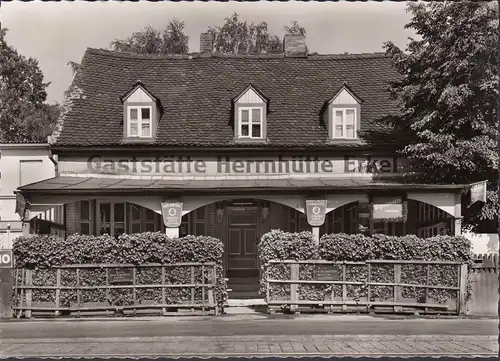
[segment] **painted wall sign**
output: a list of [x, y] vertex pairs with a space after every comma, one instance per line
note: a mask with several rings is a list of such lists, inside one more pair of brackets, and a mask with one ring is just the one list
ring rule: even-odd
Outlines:
[[314, 270], [314, 280], [323, 281], [336, 281], [340, 279], [340, 267], [337, 265], [328, 264], [330, 265], [316, 265], [315, 269]]
[[314, 227], [318, 227], [324, 224], [325, 220], [325, 215], [327, 203], [327, 200], [315, 200], [311, 199], [306, 201], [306, 210], [307, 220], [310, 226]]
[[110, 269], [108, 275], [110, 284], [133, 284], [133, 270], [130, 268], [116, 268], [114, 269]]
[[401, 197], [375, 197], [373, 201], [373, 212], [372, 217], [374, 220], [381, 219], [398, 219], [403, 217], [403, 203]]
[[170, 228], [176, 228], [180, 226], [182, 221], [182, 214], [183, 202], [162, 202], [161, 205], [163, 218], [165, 227]]
[[237, 176], [254, 175], [289, 175], [364, 173], [392, 173], [397, 172], [400, 167], [398, 162], [398, 169], [393, 157], [382, 156], [378, 157], [321, 157], [317, 156], [265, 157], [246, 158], [235, 156], [199, 157], [185, 156], [125, 157], [121, 158], [94, 155], [83, 158], [59, 157], [59, 170], [61, 174], [73, 173], [82, 174], [148, 175], [197, 176], [215, 176], [220, 175], [224, 176], [231, 175]]
[[0, 268], [13, 268], [13, 261], [12, 250], [0, 250]]

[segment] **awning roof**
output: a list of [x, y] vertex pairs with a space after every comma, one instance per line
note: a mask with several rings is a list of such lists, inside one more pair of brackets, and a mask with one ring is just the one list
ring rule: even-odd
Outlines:
[[468, 189], [474, 184], [418, 184], [402, 179], [376, 179], [368, 177], [352, 178], [345, 177], [331, 178], [285, 179], [280, 178], [272, 179], [247, 179], [211, 180], [124, 179], [91, 177], [80, 177], [60, 176], [23, 186], [17, 189], [22, 193], [53, 194], [97, 192], [101, 193], [124, 192], [144, 192], [167, 191], [171, 192], [194, 191], [204, 191], [217, 190], [218, 192], [244, 190], [260, 191], [279, 190], [390, 190], [439, 190], [444, 191]]

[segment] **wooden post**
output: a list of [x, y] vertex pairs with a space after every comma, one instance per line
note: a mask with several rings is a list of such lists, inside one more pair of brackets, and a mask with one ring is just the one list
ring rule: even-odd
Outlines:
[[319, 244], [319, 227], [312, 227], [312, 229], [313, 239], [316, 246], [320, 245]]
[[166, 281], [165, 266], [162, 266], [161, 270], [162, 270], [161, 280], [162, 284], [162, 303], [163, 307], [162, 308], [162, 313], [164, 317], [166, 313], [166, 306], [165, 308], [166, 302], [166, 290], [164, 286], [165, 286]]
[[[25, 295], [25, 290], [26, 289], [22, 288], [20, 292], [20, 308], [18, 311], [17, 318], [19, 318], [22, 316], [24, 303]], [[24, 286], [26, 285], [26, 269], [21, 269], [21, 286], [25, 287]]]
[[[401, 283], [401, 264], [395, 264], [394, 267], [394, 283], [396, 284], [394, 287], [394, 301], [395, 303], [401, 300], [402, 297], [401, 286], [398, 285]], [[394, 306], [394, 312], [401, 312], [403, 307], [399, 306]]]
[[78, 306], [77, 314], [78, 319], [80, 316], [81, 301], [80, 298], [80, 287], [79, 272], [79, 268], [76, 268], [76, 284], [77, 302], [77, 308]]
[[61, 269], [59, 268], [57, 268], [56, 273], [56, 291], [55, 300], [56, 308], [55, 315], [56, 317], [60, 315], [60, 310], [59, 312], [60, 304], [60, 294], [61, 288], [60, 290], [61, 284]]
[[342, 311], [345, 312], [347, 311], [347, 303], [346, 305], [347, 297], [347, 293], [346, 274], [346, 265], [347, 264], [343, 263], [342, 274]]
[[[298, 300], [297, 288], [298, 290], [298, 284], [296, 283], [291, 283], [290, 286], [290, 299], [291, 303], [290, 310], [294, 313], [298, 307], [298, 305], [293, 303]], [[298, 281], [299, 279], [299, 264], [297, 263], [291, 263], [290, 266], [290, 279], [293, 281]]]
[[[26, 304], [27, 310], [26, 308], [25, 314], [26, 318], [31, 318], [32, 314], [31, 308], [32, 306], [32, 289], [27, 287], [26, 292]], [[31, 287], [32, 285], [32, 270], [26, 269], [26, 286]]]
[[204, 314], [205, 310], [205, 268], [203, 264], [202, 263], [201, 267], [202, 289], [202, 311]]
[[371, 280], [371, 264], [369, 263], [367, 263], [367, 312], [369, 312], [371, 307], [371, 284], [370, 286]]
[[466, 315], [467, 311], [466, 304], [467, 287], [468, 273], [467, 264], [462, 264], [460, 267], [460, 286], [459, 309], [458, 311], [459, 315]]
[[[195, 282], [195, 277], [194, 266], [190, 266], [191, 274], [191, 284], [194, 284]], [[193, 304], [194, 306], [195, 300], [195, 287], [191, 287], [191, 304]], [[192, 313], [194, 311], [194, 307], [192, 307], [191, 309]]]
[[214, 280], [214, 276], [211, 269], [210, 271], [209, 269], [210, 275], [210, 284], [213, 284], [210, 286], [208, 286], [207, 292], [209, 308], [212, 303], [213, 303], [214, 297], [213, 287], [215, 286]]
[[[429, 287], [430, 269], [430, 264], [427, 264], [426, 271], [426, 278], [425, 297], [425, 304], [429, 304]], [[428, 310], [428, 307], [425, 307], [425, 311], [427, 314]]]
[[[136, 267], [133, 267], [132, 272], [133, 270], [133, 303], [135, 307], [136, 304]], [[133, 315], [135, 316], [136, 314], [136, 310], [134, 307], [133, 311]]]
[[217, 280], [216, 265], [213, 266], [212, 275], [212, 284], [213, 286], [211, 288], [213, 293], [211, 297], [212, 301], [214, 305], [215, 315], [219, 315], [219, 311], [217, 303], [217, 294], [218, 293], [214, 292], [217, 284]]

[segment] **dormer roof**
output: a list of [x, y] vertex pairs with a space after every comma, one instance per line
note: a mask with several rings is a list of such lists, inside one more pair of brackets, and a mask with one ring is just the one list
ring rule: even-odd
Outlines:
[[233, 98], [233, 102], [235, 103], [239, 101], [243, 96], [248, 95], [246, 96], [251, 96], [254, 94], [263, 102], [267, 104], [268, 102], [269, 104], [269, 99], [265, 96], [251, 83], [249, 83], [237, 96]]
[[120, 101], [123, 103], [124, 102], [133, 94], [139, 89], [140, 89], [145, 92], [150, 99], [154, 102], [157, 102], [158, 100], [146, 87], [139, 79], [135, 83], [125, 94], [120, 97]]
[[353, 100], [359, 104], [361, 104], [363, 101], [360, 97], [356, 95], [352, 89], [350, 88], [346, 82], [343, 83], [343, 84], [333, 96], [329, 99], [328, 99], [327, 103], [332, 104], [330, 103], [336, 102], [339, 104], [352, 104]]

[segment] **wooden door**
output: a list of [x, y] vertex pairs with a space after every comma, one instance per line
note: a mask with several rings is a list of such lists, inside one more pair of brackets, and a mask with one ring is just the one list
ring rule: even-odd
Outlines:
[[238, 270], [245, 271], [256, 271], [258, 267], [257, 260], [257, 244], [258, 240], [257, 227], [257, 211], [247, 209], [246, 207], [245, 211], [241, 211], [234, 209], [230, 211], [228, 219], [228, 270], [234, 271]]

